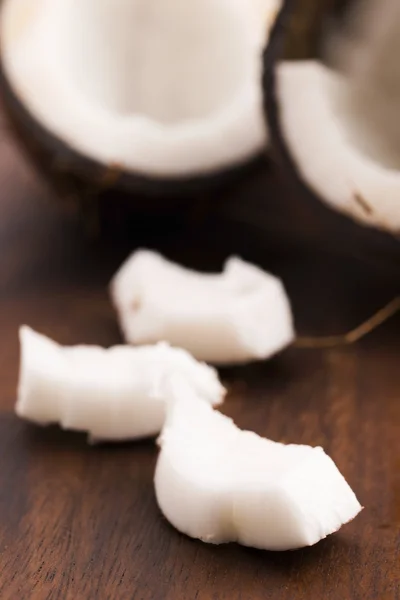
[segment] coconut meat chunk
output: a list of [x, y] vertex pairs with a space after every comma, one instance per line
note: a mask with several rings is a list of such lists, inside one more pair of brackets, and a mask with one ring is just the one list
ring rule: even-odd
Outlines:
[[281, 281], [257, 267], [234, 257], [227, 260], [222, 274], [207, 274], [188, 269], [169, 261], [157, 253], [147, 250], [137, 250], [125, 261], [111, 282], [111, 294], [126, 341], [133, 344], [146, 344], [166, 341], [172, 345], [184, 348], [199, 360], [219, 364], [245, 363], [252, 360], [269, 358], [289, 345], [294, 339], [293, 320], [289, 301]]
[[161, 448], [155, 475], [155, 487], [158, 506], [168, 521], [182, 533], [205, 542], [217, 544], [232, 542], [267, 550], [288, 550], [312, 545], [336, 531], [359, 513], [361, 507], [355, 495], [333, 462], [321, 448], [291, 444], [285, 445], [262, 438], [254, 433], [240, 430], [233, 422], [204, 403], [199, 403], [193, 393], [186, 385], [174, 379], [165, 425], [159, 440]]
[[25, 326], [20, 329], [21, 355], [20, 372], [16, 413], [21, 417], [41, 425], [59, 424], [62, 428], [86, 432], [91, 440], [123, 441], [157, 435], [163, 426], [165, 415], [165, 405], [168, 400], [167, 383], [169, 376], [178, 374], [194, 388], [199, 398], [214, 405], [223, 402], [225, 391], [213, 369], [196, 361], [185, 351], [162, 344], [152, 347], [133, 348], [128, 346], [118, 346], [108, 349], [95, 346], [78, 346], [64, 347]]
[[4, 0], [1, 21], [2, 56], [6, 76], [19, 99], [35, 118], [55, 136], [79, 152], [102, 163], [118, 164], [121, 168], [149, 176], [176, 178], [210, 173], [245, 162], [262, 150], [266, 142], [266, 131], [263, 123], [261, 89], [262, 50], [268, 39], [269, 31], [280, 4], [278, 0], [106, 0], [10, 0]]

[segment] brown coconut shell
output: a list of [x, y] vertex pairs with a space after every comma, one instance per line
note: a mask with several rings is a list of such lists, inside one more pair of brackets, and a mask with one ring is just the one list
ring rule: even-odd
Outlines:
[[[308, 187], [297, 167], [282, 130], [279, 102], [277, 98], [275, 70], [280, 61], [286, 60], [321, 59], [324, 33], [328, 21], [334, 17], [345, 25], [346, 10], [354, 0], [286, 0], [271, 33], [270, 42], [264, 54], [264, 70], [263, 81], [265, 112], [271, 136], [271, 154], [281, 170], [282, 177], [290, 186], [292, 193], [282, 197], [286, 205], [280, 209], [286, 212], [288, 220], [292, 220], [291, 227], [295, 229], [297, 222], [308, 240], [325, 248], [337, 249], [362, 258], [391, 273], [400, 273], [400, 237], [355, 222], [350, 218], [333, 210]], [[290, 215], [296, 215], [295, 224]]]

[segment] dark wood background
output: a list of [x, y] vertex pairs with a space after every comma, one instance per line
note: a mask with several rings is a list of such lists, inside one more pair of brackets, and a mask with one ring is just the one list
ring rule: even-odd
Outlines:
[[[396, 317], [357, 345], [329, 350], [289, 350], [271, 362], [221, 372], [231, 390], [224, 409], [240, 425], [277, 440], [324, 445], [366, 508], [355, 521], [313, 548], [287, 553], [260, 552], [233, 545], [216, 547], [186, 538], [171, 528], [158, 512], [151, 483], [157, 454], [153, 442], [111, 447], [88, 447], [84, 436], [34, 428], [18, 420], [13, 414], [19, 357], [17, 330], [23, 322], [63, 343], [113, 344], [122, 341], [107, 294], [107, 281], [123, 259], [137, 244], [160, 248], [171, 257], [200, 268], [219, 269], [223, 259], [232, 249], [282, 275], [292, 299], [298, 330], [302, 333], [339, 333], [359, 323], [397, 294], [397, 285], [353, 259], [331, 256], [320, 250], [269, 244], [265, 236], [214, 219], [189, 221], [186, 229], [167, 219], [153, 219], [150, 224], [138, 220], [129, 235], [111, 233], [100, 241], [86, 239], [74, 215], [63, 213], [34, 176], [4, 132], [0, 147], [0, 444], [0, 599], [5, 600], [41, 599], [223, 600], [394, 600], [400, 597], [400, 317]], [[245, 202], [251, 190], [268, 199], [268, 193], [286, 194], [280, 182], [266, 169], [259, 169], [235, 189], [236, 197]]]

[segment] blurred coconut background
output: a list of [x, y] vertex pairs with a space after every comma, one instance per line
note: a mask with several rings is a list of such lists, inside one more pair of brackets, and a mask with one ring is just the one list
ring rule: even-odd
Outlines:
[[[1, 83], [5, 127], [23, 155], [49, 187], [61, 214], [75, 214], [85, 234], [92, 238], [127, 235], [134, 245], [139, 234], [146, 245], [144, 231], [173, 229], [176, 236], [192, 231], [229, 231], [240, 252], [239, 238], [247, 236], [261, 248], [273, 245], [294, 253], [298, 247], [366, 260], [379, 271], [396, 275], [399, 264], [398, 239], [380, 227], [362, 225], [328, 207], [303, 178], [286, 143], [275, 73], [283, 60], [320, 59], [333, 31], [347, 31], [349, 19], [343, 17], [355, 2], [302, 0], [237, 2], [231, 6], [224, 2], [193, 2], [193, 7], [171, 2], [160, 8], [133, 2], [121, 2], [113, 9], [108, 2], [87, 2], [84, 9], [77, 2], [39, 3], [34, 11], [29, 0], [7, 0], [2, 7], [2, 58]], [[326, 178], [327, 195], [333, 184]], [[303, 115], [310, 120], [310, 133], [313, 115]], [[76, 26], [78, 14], [83, 25]]]

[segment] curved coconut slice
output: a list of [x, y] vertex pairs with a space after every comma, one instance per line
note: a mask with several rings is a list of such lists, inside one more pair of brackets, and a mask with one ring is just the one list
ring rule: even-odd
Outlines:
[[123, 172], [149, 177], [174, 179], [210, 174], [244, 163], [265, 148], [266, 136], [263, 120], [260, 82], [262, 65], [261, 54], [281, 0], [118, 0], [36, 0], [6, 0], [3, 4], [1, 24], [2, 56], [6, 77], [21, 103], [41, 125], [68, 147], [72, 148], [85, 157]]
[[166, 341], [173, 345], [184, 348], [199, 360], [222, 364], [243, 363], [251, 360], [267, 358], [280, 351], [293, 341], [294, 335], [290, 305], [282, 284], [278, 279], [256, 267], [237, 258], [229, 258], [221, 275], [199, 273], [170, 262], [154, 252], [142, 250], [132, 254], [122, 266], [112, 281], [111, 294], [119, 316], [121, 327], [127, 341], [134, 344], [142, 344]]
[[63, 428], [87, 432], [91, 440], [129, 440], [158, 434], [163, 426], [167, 398], [166, 383], [171, 374], [177, 374], [185, 379], [203, 401], [216, 405], [222, 403], [225, 391], [213, 369], [197, 362], [186, 352], [160, 344], [155, 347], [134, 348], [122, 346], [106, 349], [94, 346], [64, 347], [24, 326], [20, 329], [21, 357], [20, 376], [16, 411], [18, 415], [42, 425], [57, 423]]
[[[357, 223], [395, 234], [400, 230], [400, 130], [398, 123], [398, 107], [400, 99], [400, 71], [397, 66], [396, 51], [400, 29], [400, 4], [394, 0], [385, 0], [379, 3], [368, 0], [346, 0], [339, 14], [334, 9], [339, 3], [317, 0], [309, 0], [309, 22], [300, 19], [305, 4], [299, 0], [289, 0], [273, 33], [269, 50], [265, 58], [266, 70], [264, 84], [274, 146], [288, 172], [292, 171], [310, 197], [316, 197], [326, 205], [352, 218]], [[388, 236], [387, 247], [393, 241]], [[379, 242], [386, 243], [383, 235]]]
[[240, 430], [233, 422], [204, 403], [198, 402], [192, 391], [185, 385], [175, 381], [172, 395], [176, 400], [169, 405], [167, 420], [160, 439], [161, 450], [155, 472], [155, 490], [160, 509], [169, 522], [181, 532], [209, 543], [239, 542], [244, 545], [269, 550], [286, 550], [312, 545], [334, 532], [357, 515], [361, 509], [359, 502], [332, 460], [319, 448], [297, 445], [285, 445], [262, 438], [254, 433]]

